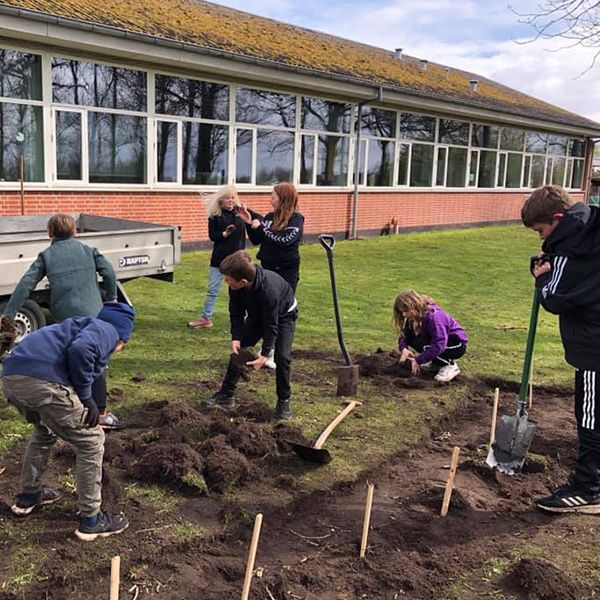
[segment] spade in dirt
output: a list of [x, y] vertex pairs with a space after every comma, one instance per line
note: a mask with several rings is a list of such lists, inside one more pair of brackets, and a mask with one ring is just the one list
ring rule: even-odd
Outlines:
[[357, 401], [349, 401], [345, 409], [323, 430], [313, 446], [307, 446], [296, 442], [288, 441], [287, 442], [298, 456], [305, 461], [323, 464], [329, 463], [332, 459], [329, 452], [324, 446], [328, 438], [334, 430], [356, 406], [363, 403]]
[[336, 327], [338, 340], [344, 359], [345, 365], [337, 369], [338, 377], [337, 396], [355, 396], [357, 392], [359, 370], [358, 365], [353, 365], [344, 341], [341, 317], [339, 307], [339, 300], [337, 290], [333, 258], [333, 251], [335, 244], [335, 239], [333, 235], [329, 234], [323, 234], [318, 236], [320, 242], [326, 251], [328, 260], [336, 323]]
[[537, 289], [535, 287], [523, 368], [516, 411], [516, 415], [503, 415], [499, 421], [495, 436], [495, 440], [490, 449], [486, 461], [488, 465], [500, 471], [511, 475], [521, 470], [528, 452], [531, 445], [536, 425], [528, 420], [528, 405], [527, 394], [529, 386], [532, 359], [539, 309], [539, 302]]

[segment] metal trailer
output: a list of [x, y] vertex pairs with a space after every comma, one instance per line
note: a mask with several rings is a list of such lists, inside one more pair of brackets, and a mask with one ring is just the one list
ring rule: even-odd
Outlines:
[[[85, 244], [98, 249], [111, 263], [116, 271], [119, 300], [130, 302], [121, 283], [140, 277], [149, 277], [172, 282], [175, 265], [181, 261], [181, 235], [178, 227], [79, 213], [70, 213], [77, 223], [77, 239]], [[50, 245], [46, 225], [51, 215], [0, 217], [0, 314], [22, 276], [40, 252]], [[15, 318], [22, 336], [45, 325], [46, 321], [43, 309], [50, 306], [50, 292], [48, 279], [44, 278], [38, 285]]]

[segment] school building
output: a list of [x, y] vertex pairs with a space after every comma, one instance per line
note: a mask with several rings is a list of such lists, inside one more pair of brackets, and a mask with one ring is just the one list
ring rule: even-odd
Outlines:
[[600, 136], [600, 124], [476, 75], [407, 55], [400, 49], [390, 51], [260, 17], [198, 0], [0, 0], [0, 215], [83, 212], [181, 225], [184, 243], [195, 244], [207, 240], [206, 216], [199, 194], [229, 183], [237, 185], [245, 202], [260, 212], [268, 212], [272, 184], [288, 180], [299, 188], [308, 237], [324, 232], [347, 236], [379, 234], [395, 222], [400, 230], [518, 220], [521, 203], [530, 190], [547, 182], [562, 185], [584, 200], [591, 181], [593, 138]]

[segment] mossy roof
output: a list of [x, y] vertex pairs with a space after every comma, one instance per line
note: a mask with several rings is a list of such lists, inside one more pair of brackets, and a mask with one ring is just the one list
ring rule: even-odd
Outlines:
[[[380, 85], [405, 93], [429, 97], [449, 102], [598, 130], [600, 124], [477, 75], [450, 68], [448, 75], [443, 65], [429, 64], [427, 70], [421, 70], [418, 59], [408, 57], [398, 61], [390, 51], [291, 25], [199, 0], [0, 0], [0, 4], [90, 23], [109, 26], [126, 31], [232, 53], [264, 61], [281, 63], [290, 67], [307, 68], [331, 76], [345, 76], [372, 85]], [[470, 91], [470, 79], [479, 80], [477, 91]]]

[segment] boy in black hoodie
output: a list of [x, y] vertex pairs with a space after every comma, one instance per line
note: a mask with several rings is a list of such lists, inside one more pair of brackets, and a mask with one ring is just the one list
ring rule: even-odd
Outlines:
[[536, 190], [527, 200], [522, 209], [522, 220], [525, 226], [530, 227], [544, 240], [538, 263], [534, 270], [540, 302], [547, 311], [559, 315], [559, 325], [566, 361], [575, 368], [575, 411], [579, 443], [579, 451], [574, 473], [570, 476], [568, 481], [551, 495], [536, 502], [539, 508], [552, 512], [600, 513], [600, 393], [596, 391], [596, 380], [600, 389], [600, 316], [600, 213], [598, 208], [576, 202], [559, 186], [545, 186]]
[[240, 374], [233, 357], [239, 354], [241, 348], [253, 346], [262, 338], [262, 349], [258, 358], [245, 364], [257, 370], [264, 366], [272, 349], [275, 355], [277, 403], [275, 413], [276, 419], [288, 419], [292, 417], [290, 398], [291, 350], [297, 316], [297, 303], [291, 286], [279, 275], [254, 264], [246, 251], [237, 251], [224, 259], [220, 265], [220, 269], [229, 288], [229, 308], [231, 324], [232, 346], [232, 355], [220, 391], [203, 403], [208, 407], [218, 406], [229, 409], [235, 405], [233, 396]]

